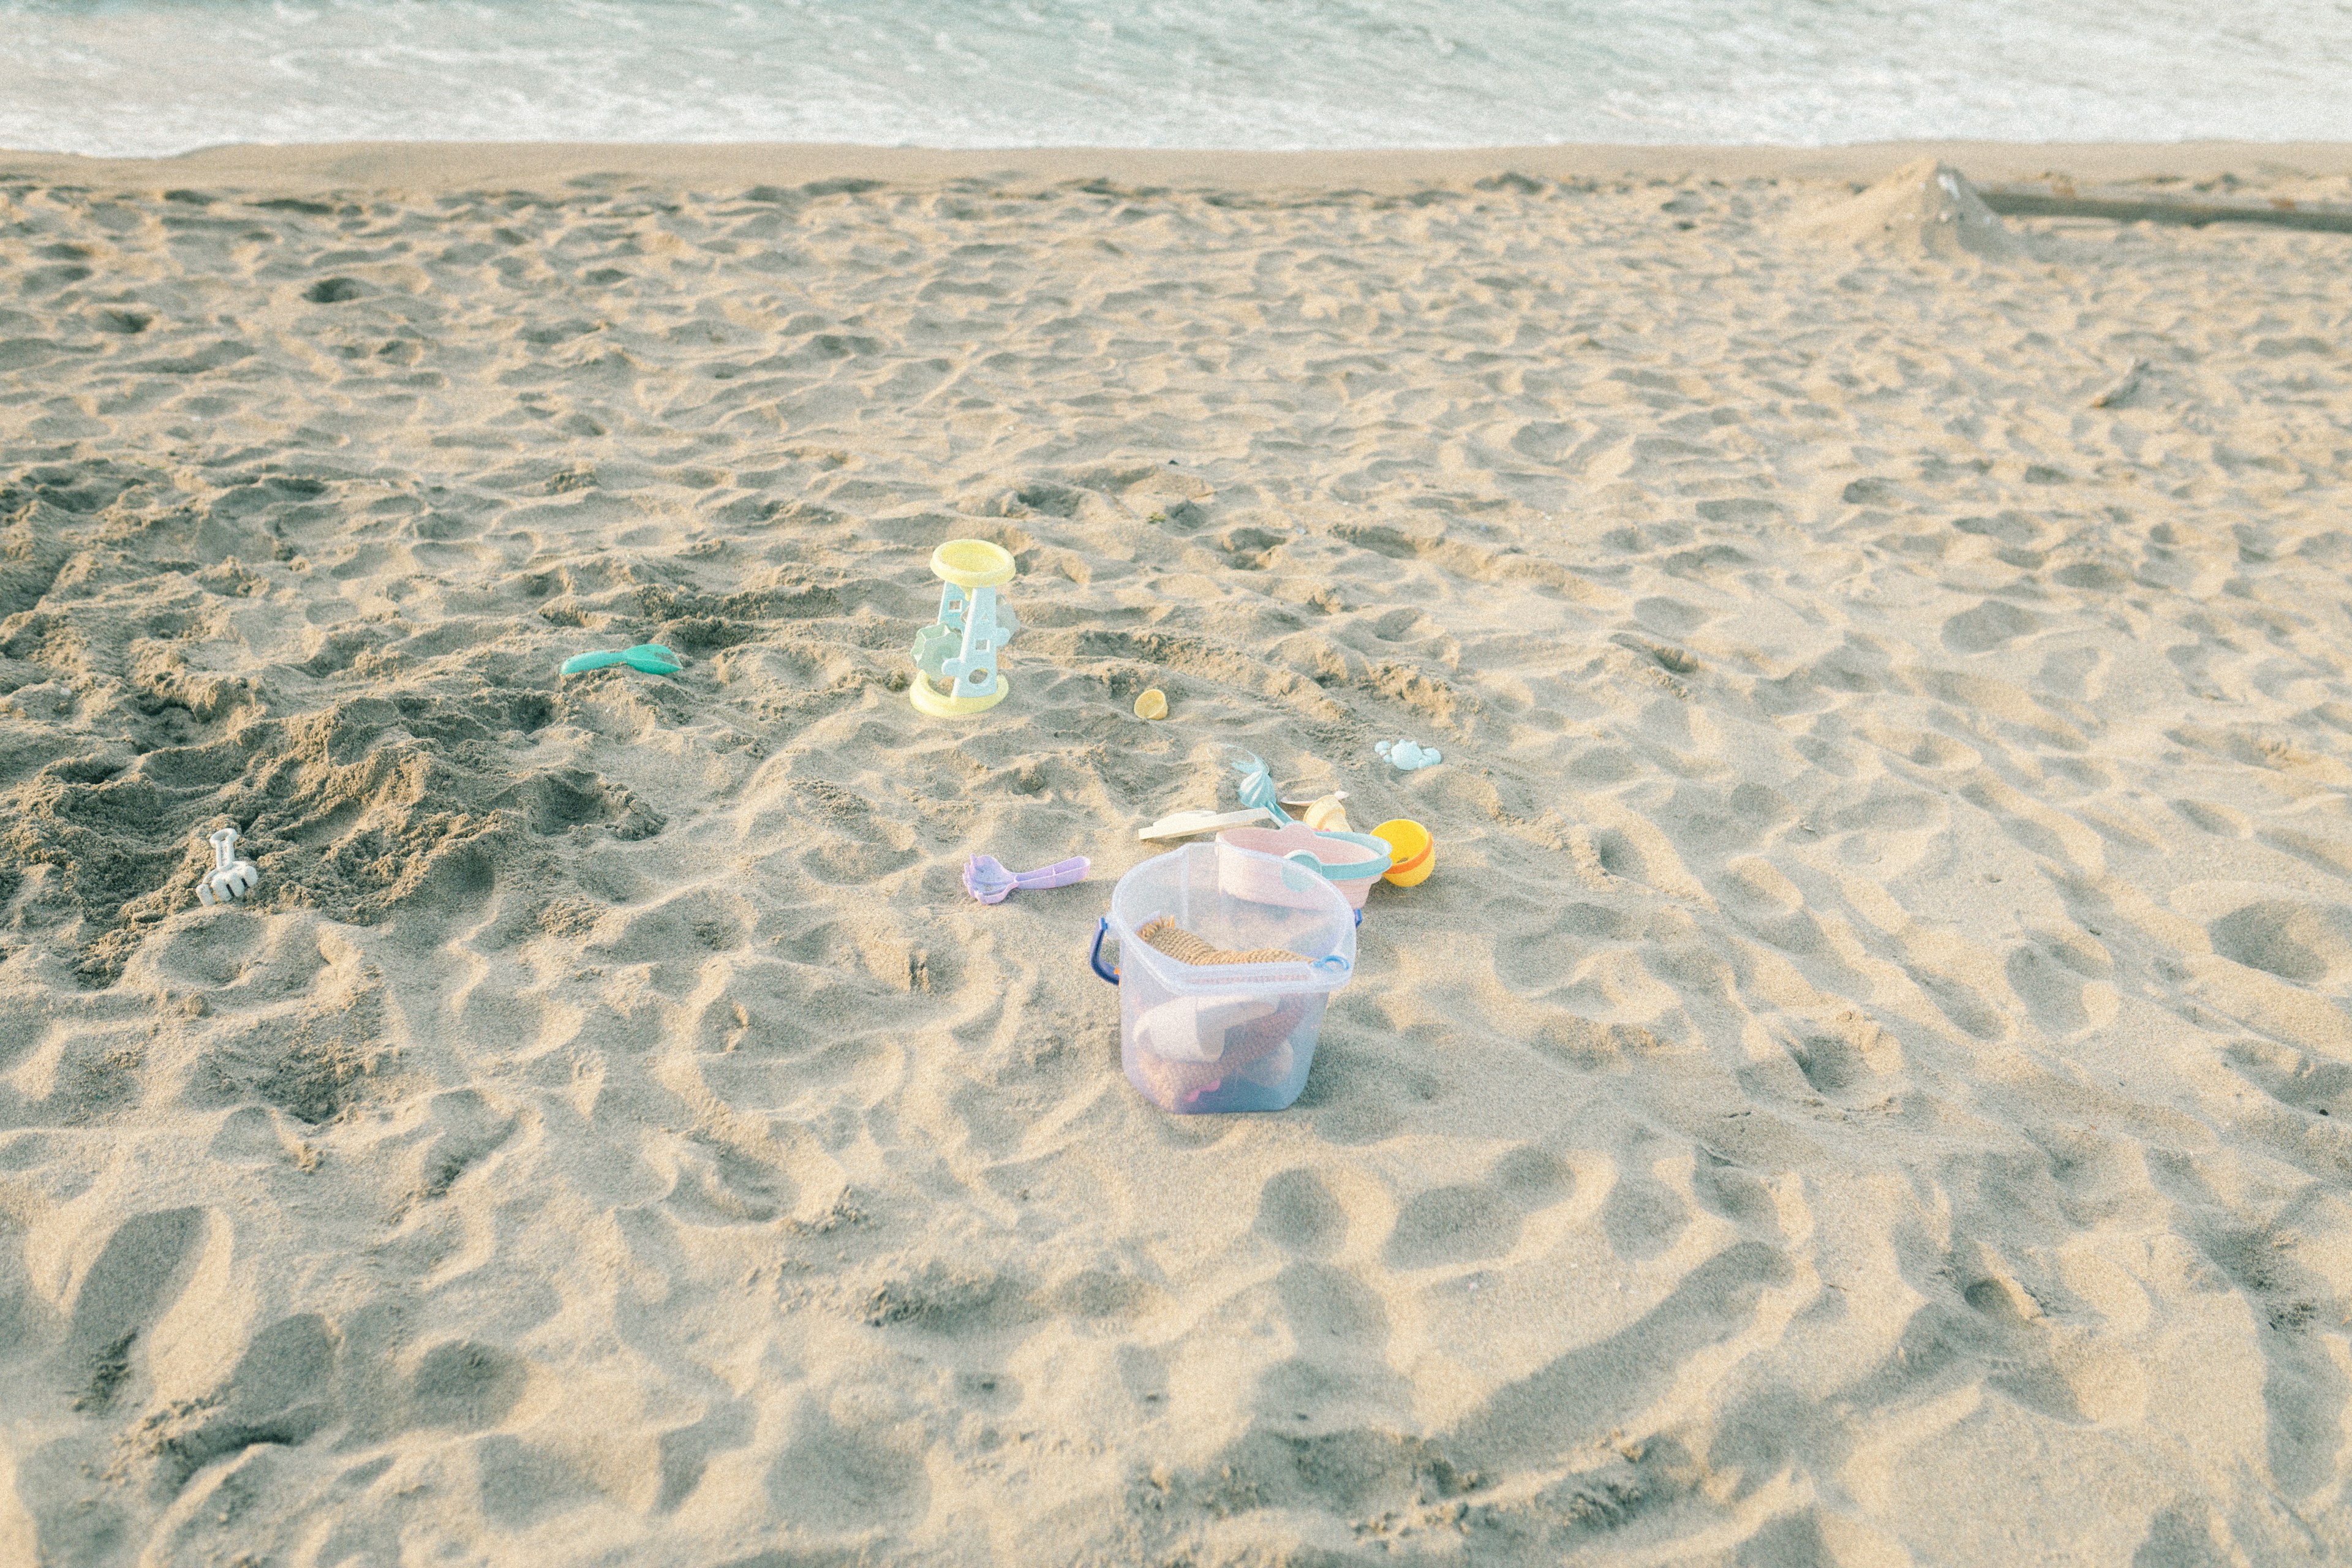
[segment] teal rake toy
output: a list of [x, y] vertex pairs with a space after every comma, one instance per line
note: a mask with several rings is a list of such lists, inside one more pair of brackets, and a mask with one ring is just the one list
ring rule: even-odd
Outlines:
[[625, 650], [605, 650], [582, 654], [567, 660], [561, 666], [560, 674], [571, 675], [622, 664], [644, 673], [655, 675], [674, 675], [681, 669], [682, 662], [673, 650], [663, 645], [650, 644], [632, 647]]

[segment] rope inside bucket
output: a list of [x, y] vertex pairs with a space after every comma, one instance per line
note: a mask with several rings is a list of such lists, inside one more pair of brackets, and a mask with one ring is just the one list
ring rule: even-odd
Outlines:
[[1172, 917], [1163, 915], [1145, 923], [1136, 933], [1156, 949], [1183, 963], [1194, 965], [1306, 962], [1301, 955], [1286, 950], [1262, 949], [1241, 952], [1222, 949], [1177, 926]]

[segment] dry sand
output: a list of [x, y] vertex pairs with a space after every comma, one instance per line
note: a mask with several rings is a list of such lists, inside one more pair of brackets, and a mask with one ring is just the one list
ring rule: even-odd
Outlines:
[[[1924, 167], [1853, 195], [1917, 150], [1352, 157], [324, 149], [123, 165], [0, 156], [0, 1562], [59, 1564], [2138, 1563], [2345, 1561], [2351, 1300], [2352, 237], [1980, 217]], [[1299, 1106], [1261, 1118], [1171, 1119], [1120, 1078], [1113, 999], [1082, 953], [1144, 820], [1219, 800], [1222, 742], [1436, 831], [1437, 876], [1376, 894]], [[934, 542], [965, 534], [1018, 552], [1011, 700], [961, 728], [918, 719], [902, 692]], [[2352, 152], [1948, 149], [1972, 174], [2162, 174], [2343, 199]], [[1023, 865], [1089, 854], [1093, 882], [981, 909], [957, 882], [971, 851]], [[195, 907], [203, 832], [237, 824], [265, 879], [253, 906]], [[568, 654], [657, 638], [690, 656], [680, 677], [554, 674]], [[1398, 776], [1371, 754], [1396, 735], [1443, 748], [1442, 767]]]

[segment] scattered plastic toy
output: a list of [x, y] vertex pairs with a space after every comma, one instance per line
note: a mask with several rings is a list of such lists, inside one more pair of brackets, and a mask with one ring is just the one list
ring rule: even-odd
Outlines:
[[[996, 589], [1017, 574], [1014, 558], [1000, 546], [984, 540], [963, 539], [941, 543], [931, 557], [930, 570], [944, 582], [937, 621], [919, 633], [912, 648], [918, 671], [908, 691], [914, 708], [930, 717], [969, 717], [993, 707], [1004, 698], [1010, 686], [996, 668], [999, 653], [1019, 630], [1018, 617], [996, 600]], [[946, 683], [944, 691], [934, 681]]]
[[1234, 770], [1241, 775], [1236, 791], [1244, 805], [1266, 811], [1274, 826], [1286, 826], [1294, 820], [1283, 808], [1266, 764], [1262, 759], [1237, 747], [1227, 747]]
[[1434, 839], [1426, 827], [1416, 822], [1400, 818], [1383, 822], [1372, 830], [1372, 836], [1386, 843], [1391, 850], [1392, 864], [1384, 874], [1385, 879], [1397, 887], [1412, 888], [1425, 880], [1434, 868]]
[[963, 873], [963, 883], [970, 895], [983, 904], [1000, 904], [1015, 890], [1041, 890], [1074, 885], [1085, 879], [1091, 863], [1084, 857], [1072, 858], [1034, 871], [1013, 873], [992, 856], [982, 855], [971, 858]]
[[1375, 751], [1402, 771], [1412, 771], [1437, 764], [1443, 760], [1440, 752], [1422, 747], [1409, 739], [1402, 739], [1393, 742], [1382, 742], [1376, 744]]
[[1295, 820], [1284, 807], [1299, 807], [1314, 826], [1335, 821], [1341, 831], [1346, 829], [1345, 813], [1339, 803], [1348, 798], [1344, 790], [1307, 801], [1280, 799], [1264, 760], [1235, 746], [1224, 748], [1240, 780], [1237, 788], [1244, 808], [1236, 813], [1201, 809], [1177, 813], [1154, 823], [1139, 833], [1139, 839], [1146, 841], [1174, 838], [1249, 826], [1284, 826]]
[[[1153, 1104], [1176, 1114], [1280, 1110], [1295, 1102], [1306, 1084], [1329, 995], [1351, 979], [1357, 957], [1355, 915], [1333, 883], [1292, 862], [1218, 845], [1192, 844], [1152, 858], [1121, 877], [1096, 935], [1089, 966], [1120, 991], [1121, 1058], [1129, 1082]], [[1102, 946], [1115, 937], [1122, 951], [1117, 967], [1105, 963]]]
[[1278, 827], [1237, 828], [1220, 833], [1218, 843], [1277, 858], [1309, 868], [1339, 888], [1351, 909], [1361, 910], [1373, 882], [1390, 868], [1392, 858], [1390, 845], [1373, 836], [1318, 830], [1303, 822], [1288, 822]]
[[1271, 814], [1263, 808], [1252, 808], [1242, 811], [1223, 813], [1198, 809], [1177, 813], [1158, 821], [1139, 832], [1139, 839], [1145, 841], [1181, 837], [1216, 831], [1228, 827], [1272, 822]]
[[663, 644], [636, 645], [625, 650], [604, 650], [582, 654], [565, 661], [560, 668], [560, 674], [570, 675], [621, 664], [647, 674], [668, 675], [677, 673], [682, 667], [679, 656]]
[[1347, 792], [1336, 792], [1306, 803], [1284, 802], [1286, 805], [1297, 807], [1300, 820], [1318, 831], [1344, 834], [1352, 830], [1343, 804]]
[[1148, 721], [1155, 721], [1165, 717], [1169, 710], [1165, 694], [1156, 687], [1140, 693], [1134, 703], [1134, 710], [1138, 718]]
[[1349, 798], [1349, 792], [1342, 789], [1311, 796], [1294, 793], [1281, 795], [1278, 803], [1286, 809], [1302, 812], [1326, 801], [1343, 802]]
[[255, 864], [236, 858], [236, 847], [241, 835], [233, 827], [226, 827], [211, 834], [206, 841], [215, 853], [215, 868], [200, 880], [197, 892], [201, 904], [211, 907], [249, 895], [257, 886], [260, 876]]

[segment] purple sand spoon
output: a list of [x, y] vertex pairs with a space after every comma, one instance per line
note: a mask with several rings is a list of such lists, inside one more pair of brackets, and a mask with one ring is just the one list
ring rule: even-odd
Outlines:
[[973, 898], [985, 904], [1002, 903], [1014, 889], [1040, 890], [1072, 885], [1084, 879], [1091, 863], [1084, 857], [1073, 858], [1039, 869], [1017, 873], [1010, 871], [993, 856], [981, 855], [971, 858], [963, 873], [963, 884]]

